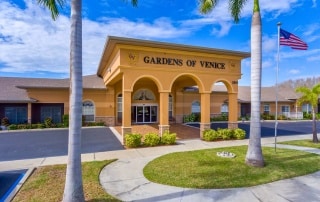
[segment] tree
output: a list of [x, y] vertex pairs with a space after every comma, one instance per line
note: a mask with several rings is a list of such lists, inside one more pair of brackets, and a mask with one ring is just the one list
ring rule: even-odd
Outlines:
[[314, 143], [318, 143], [317, 131], [316, 124], [316, 117], [315, 108], [316, 108], [318, 104], [318, 100], [320, 93], [320, 84], [316, 84], [318, 85], [315, 85], [311, 88], [304, 86], [297, 87], [296, 90], [297, 93], [301, 93], [301, 97], [298, 100], [298, 104], [301, 105], [305, 103], [309, 103], [311, 104], [312, 112], [312, 118], [313, 128], [312, 126], [313, 141]]
[[[82, 0], [71, 0], [71, 11], [70, 50], [70, 78], [69, 121], [68, 157], [65, 187], [64, 190], [63, 201], [67, 202], [78, 201], [84, 201], [84, 196], [82, 179], [81, 156], [81, 138], [82, 116], [82, 40]], [[59, 14], [59, 7], [62, 8], [65, 3], [65, 0], [38, 0], [38, 3], [46, 7], [50, 10], [52, 18], [56, 20]], [[133, 6], [137, 6], [138, 0], [132, 0], [131, 2]]]
[[[260, 103], [261, 103], [261, 80], [262, 58], [262, 36], [261, 29], [262, 25], [259, 4], [259, 0], [254, 0], [253, 12], [251, 26], [251, 110], [250, 131], [250, 135], [248, 148], [245, 161], [247, 165], [258, 167], [264, 167], [264, 160], [262, 152], [261, 143]], [[247, 0], [229, 0], [229, 9], [233, 18], [236, 23], [240, 20], [240, 13], [243, 7]], [[213, 10], [213, 9], [217, 4], [219, 0], [200, 0], [200, 12], [205, 14]]]

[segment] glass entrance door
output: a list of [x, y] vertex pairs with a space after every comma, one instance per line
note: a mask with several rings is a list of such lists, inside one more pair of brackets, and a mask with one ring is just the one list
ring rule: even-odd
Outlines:
[[138, 123], [148, 123], [157, 122], [157, 106], [153, 106], [147, 105], [148, 106], [142, 105], [144, 106], [132, 106], [132, 121]]

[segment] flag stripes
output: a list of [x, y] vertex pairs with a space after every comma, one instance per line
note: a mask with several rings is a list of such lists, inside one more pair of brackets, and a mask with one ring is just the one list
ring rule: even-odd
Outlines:
[[293, 34], [282, 29], [280, 29], [280, 45], [290, 46], [293, 49], [303, 50], [307, 50], [308, 49], [308, 45], [298, 37]]

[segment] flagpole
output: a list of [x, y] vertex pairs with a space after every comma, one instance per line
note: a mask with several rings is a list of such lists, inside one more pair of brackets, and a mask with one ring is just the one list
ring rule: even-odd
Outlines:
[[277, 145], [277, 135], [278, 119], [278, 80], [279, 64], [279, 58], [280, 42], [280, 30], [281, 22], [278, 22], [277, 24], [278, 30], [277, 47], [277, 56], [276, 73], [276, 88], [275, 86], [276, 101], [275, 120], [275, 124], [274, 141], [275, 146], [274, 148], [276, 153]]

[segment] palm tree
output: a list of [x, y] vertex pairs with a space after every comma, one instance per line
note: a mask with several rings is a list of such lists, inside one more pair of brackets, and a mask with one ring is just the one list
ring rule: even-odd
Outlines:
[[[69, 129], [68, 152], [68, 160], [65, 186], [64, 190], [63, 201], [67, 202], [78, 201], [76, 202], [85, 201], [84, 196], [82, 179], [81, 158], [81, 138], [82, 116], [82, 40], [82, 0], [71, 0], [71, 23], [70, 46], [70, 89], [69, 112]], [[58, 17], [59, 13], [58, 7], [62, 8], [66, 0], [38, 0], [39, 5], [43, 5], [49, 9], [54, 20]], [[136, 6], [139, 0], [132, 0], [132, 5]]]
[[[63, 201], [69, 202], [74, 201], [85, 201], [84, 196], [82, 179], [81, 158], [81, 138], [82, 116], [82, 17], [81, 13], [82, 7], [82, 0], [71, 0], [71, 23], [70, 46], [70, 89], [69, 112], [69, 129], [68, 152], [68, 162], [67, 166], [65, 186], [64, 190]], [[54, 20], [59, 16], [58, 4], [61, 8], [66, 1], [63, 0], [38, 0], [39, 4], [43, 5], [49, 9]]]
[[298, 87], [296, 88], [296, 92], [301, 93], [302, 95], [298, 100], [298, 104], [301, 105], [304, 103], [310, 103], [312, 107], [312, 120], [313, 125], [312, 129], [313, 137], [313, 141], [314, 143], [318, 143], [317, 131], [316, 124], [316, 117], [315, 108], [316, 108], [318, 104], [318, 100], [320, 93], [320, 84], [316, 84], [318, 85], [315, 85], [311, 88], [309, 88], [305, 86]]
[[[261, 29], [262, 25], [259, 4], [259, 0], [254, 0], [253, 14], [252, 18], [251, 27], [251, 110], [250, 131], [250, 135], [248, 148], [245, 161], [247, 165], [258, 167], [264, 167], [264, 159], [262, 154], [261, 141], [260, 105], [261, 101], [261, 78], [262, 56], [262, 36]], [[238, 22], [240, 17], [240, 13], [244, 5], [248, 1], [244, 0], [229, 0], [229, 7], [231, 14], [233, 18], [236, 23]], [[200, 12], [205, 14], [211, 11], [217, 4], [219, 0], [200, 0]]]

